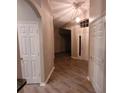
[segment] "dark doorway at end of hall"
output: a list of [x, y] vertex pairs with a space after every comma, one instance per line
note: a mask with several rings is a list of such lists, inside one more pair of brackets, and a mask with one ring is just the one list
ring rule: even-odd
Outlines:
[[64, 55], [65, 54], [69, 56], [71, 56], [71, 30], [70, 29], [60, 28], [59, 31], [60, 36], [64, 39], [65, 47]]

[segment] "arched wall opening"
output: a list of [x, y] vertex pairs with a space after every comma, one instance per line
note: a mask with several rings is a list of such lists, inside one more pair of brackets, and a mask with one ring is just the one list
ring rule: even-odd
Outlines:
[[[24, 22], [29, 23], [36, 22], [38, 23], [39, 33], [39, 37], [40, 41], [39, 39], [40, 43], [40, 55], [41, 61], [40, 59], [41, 71], [41, 80], [45, 79], [44, 78], [44, 72], [43, 68], [44, 70], [43, 65], [43, 46], [42, 42], [43, 38], [42, 31], [42, 27], [41, 23], [42, 25], [41, 16], [39, 12], [31, 2], [27, 0], [17, 0], [17, 23]], [[19, 40], [17, 38], [17, 43], [18, 45], [17, 45], [17, 78], [22, 78], [22, 75], [21, 62], [19, 62], [20, 60], [18, 60], [19, 59], [20, 59], [20, 51], [19, 47], [20, 49], [19, 45], [20, 46], [19, 44]]]

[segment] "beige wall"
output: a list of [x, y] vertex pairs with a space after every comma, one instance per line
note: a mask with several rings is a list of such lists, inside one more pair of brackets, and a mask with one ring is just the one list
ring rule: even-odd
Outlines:
[[55, 40], [54, 44], [55, 48], [53, 49], [55, 49], [55, 53], [58, 53], [66, 51], [65, 50], [65, 44], [64, 39], [60, 36], [59, 32], [59, 28], [55, 27], [54, 30], [54, 40]]
[[106, 11], [106, 0], [90, 0], [90, 20], [92, 21], [99, 17], [99, 16], [104, 14]]
[[105, 81], [106, 79], [106, 59], [105, 55], [106, 57], [105, 39], [106, 39], [105, 36], [106, 31], [105, 26], [105, 10], [106, 12], [105, 7], [106, 7], [105, 5], [106, 1], [104, 0], [90, 0], [90, 22], [91, 20], [90, 27], [90, 53], [89, 70], [89, 77], [91, 81], [93, 86], [95, 89], [96, 93], [106, 93], [105, 90], [106, 92], [105, 88], [106, 90], [106, 83], [105, 85], [106, 81]]
[[73, 57], [77, 57], [78, 56], [77, 51], [78, 50], [77, 47], [77, 32], [75, 28], [76, 27], [71, 27], [71, 49], [72, 47], [71, 52], [72, 53], [71, 56]]
[[[76, 25], [72, 27], [71, 26], [71, 31], [72, 35], [71, 33], [72, 38], [71, 36], [72, 40], [72, 57], [75, 58], [81, 59], [84, 60], [88, 60], [89, 54], [88, 55], [89, 51], [89, 27], [84, 28], [80, 28], [80, 25]], [[81, 35], [81, 55], [80, 57], [78, 53], [79, 53], [78, 49], [79, 51], [79, 45], [78, 47], [79, 43], [78, 45], [79, 39], [79, 35]]]
[[50, 8], [48, 3], [47, 0], [43, 0], [42, 4], [41, 2], [42, 16], [42, 23], [43, 37], [43, 48], [44, 62], [44, 70], [45, 76], [43, 81], [45, 81], [50, 73], [51, 70], [54, 66], [54, 34], [53, 21], [53, 17], [51, 13], [51, 10], [48, 8]]
[[36, 14], [36, 13], [29, 3], [27, 2], [25, 1], [27, 0], [17, 0], [17, 21], [39, 21], [40, 17], [37, 15]]

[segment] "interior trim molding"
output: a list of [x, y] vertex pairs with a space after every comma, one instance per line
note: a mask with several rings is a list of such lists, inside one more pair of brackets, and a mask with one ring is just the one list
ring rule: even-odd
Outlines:
[[74, 57], [72, 56], [70, 57], [74, 59], [78, 59], [82, 60], [82, 59], [78, 57]]
[[40, 86], [45, 86], [47, 84], [44, 82], [40, 82]]
[[91, 81], [89, 76], [86, 77], [88, 81]]
[[40, 82], [40, 86], [46, 86], [46, 85], [52, 74], [55, 68], [55, 65], [51, 70], [46, 80], [44, 81], [46, 82]]
[[80, 57], [77, 57], [71, 56], [72, 59], [75, 59], [87, 61], [89, 60], [86, 60], [79, 56]]
[[101, 89], [102, 91], [102, 88], [94, 81], [90, 82], [92, 83], [94, 90], [95, 88], [96, 93], [102, 93]]

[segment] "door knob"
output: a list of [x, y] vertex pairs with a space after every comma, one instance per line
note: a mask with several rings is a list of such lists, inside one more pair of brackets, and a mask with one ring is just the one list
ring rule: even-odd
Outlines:
[[22, 58], [17, 59], [18, 63], [19, 62], [24, 59]]
[[18, 60], [23, 60], [23, 58], [19, 58]]
[[20, 60], [23, 60], [23, 58], [20, 58]]

